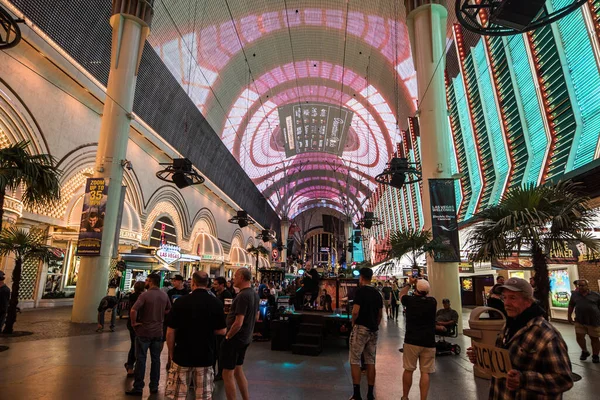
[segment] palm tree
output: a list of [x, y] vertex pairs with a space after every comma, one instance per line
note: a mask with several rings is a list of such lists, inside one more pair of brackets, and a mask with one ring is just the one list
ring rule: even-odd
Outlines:
[[51, 247], [45, 245], [46, 237], [35, 231], [28, 232], [22, 229], [14, 227], [10, 227], [0, 231], [0, 256], [6, 256], [14, 253], [15, 259], [15, 266], [12, 275], [12, 288], [7, 315], [5, 327], [3, 331], [4, 334], [12, 334], [14, 325], [16, 321], [16, 317], [23, 263], [31, 259], [34, 259], [46, 261], [55, 255], [54, 254]]
[[469, 248], [470, 256], [473, 261], [492, 261], [524, 253], [531, 254], [535, 275], [534, 280], [543, 307], [548, 311], [550, 286], [548, 272], [548, 255], [550, 251], [562, 248], [567, 244], [584, 244], [590, 253], [599, 250], [600, 242], [591, 235], [592, 223], [597, 213], [587, 206], [588, 198], [582, 195], [580, 185], [569, 181], [565, 181], [552, 185], [536, 187], [532, 185], [522, 188], [516, 188], [509, 191], [498, 205], [490, 207], [475, 215], [476, 222], [469, 236]]
[[247, 252], [255, 256], [256, 260], [255, 273], [255, 275], [258, 279], [258, 273], [259, 257], [261, 254], [264, 255], [269, 256], [270, 253], [268, 249], [261, 245], [257, 246], [251, 245], [247, 250]]
[[49, 154], [30, 155], [26, 149], [29, 145], [29, 141], [22, 141], [4, 148], [0, 149], [0, 221], [2, 221], [4, 200], [7, 190], [13, 191], [23, 185], [24, 189], [22, 196], [22, 200], [25, 206], [30, 207], [34, 207], [58, 200], [60, 197], [60, 184], [59, 180], [61, 172], [55, 165], [55, 159]]
[[433, 240], [431, 231], [427, 230], [414, 230], [410, 229], [403, 231], [395, 231], [391, 233], [389, 241], [390, 246], [389, 255], [392, 258], [400, 258], [406, 255], [410, 260], [413, 268], [418, 268], [417, 259], [425, 254], [433, 256], [437, 253], [442, 253], [449, 250], [449, 247], [443, 244], [438, 240]]

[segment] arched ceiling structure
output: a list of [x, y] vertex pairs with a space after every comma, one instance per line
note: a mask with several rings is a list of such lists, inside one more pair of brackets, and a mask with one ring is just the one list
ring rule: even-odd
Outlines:
[[376, 186], [374, 176], [381, 172], [393, 154], [401, 126], [407, 117], [414, 114], [417, 100], [416, 76], [411, 55], [403, 2], [388, 0], [252, 0], [157, 0], [149, 42], [249, 176], [281, 216], [292, 217], [305, 210], [316, 207], [328, 208], [356, 217]]

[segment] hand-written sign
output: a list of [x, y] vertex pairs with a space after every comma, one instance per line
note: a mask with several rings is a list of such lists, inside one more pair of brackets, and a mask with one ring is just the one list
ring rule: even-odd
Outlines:
[[473, 342], [473, 346], [476, 356], [476, 361], [475, 365], [477, 366], [485, 372], [496, 378], [506, 378], [508, 373], [512, 368], [508, 350], [481, 343]]

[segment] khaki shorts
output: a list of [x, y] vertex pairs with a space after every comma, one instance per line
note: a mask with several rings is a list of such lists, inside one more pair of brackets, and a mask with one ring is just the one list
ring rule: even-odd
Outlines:
[[590, 336], [591, 337], [596, 337], [594, 338], [600, 337], [600, 326], [596, 326], [584, 325], [577, 322], [575, 324], [575, 330], [576, 334], [586, 334]]
[[378, 337], [378, 332], [370, 330], [364, 326], [360, 325], [354, 325], [350, 337], [350, 341], [349, 360], [351, 365], [361, 365], [361, 355], [364, 355], [364, 365], [374, 365], [376, 358], [376, 349]]
[[404, 343], [403, 360], [403, 365], [404, 369], [411, 372], [417, 370], [417, 359], [419, 362], [419, 368], [422, 373], [435, 373], [435, 359], [436, 349], [412, 345]]

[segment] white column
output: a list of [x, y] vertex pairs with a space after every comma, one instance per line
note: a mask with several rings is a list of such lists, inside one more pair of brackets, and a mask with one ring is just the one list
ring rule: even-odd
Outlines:
[[[284, 217], [281, 221], [281, 233], [283, 249], [281, 252], [280, 257], [280, 261], [283, 262], [287, 262], [287, 245], [289, 230], [290, 223], [288, 218]], [[287, 264], [286, 267], [287, 269]]]
[[[101, 255], [96, 257], [81, 257], [81, 261], [71, 321], [79, 323], [90, 323], [96, 321], [97, 307], [102, 297], [106, 295], [109, 273], [109, 267], [112, 255], [117, 222], [123, 174], [122, 162], [126, 157], [136, 80], [143, 47], [146, 38], [149, 33], [149, 24], [152, 12], [146, 9], [145, 2], [113, 0], [113, 8], [116, 12], [109, 21], [113, 29], [111, 60], [111, 67], [99, 138], [96, 160], [95, 178], [110, 178], [102, 239]], [[126, 13], [131, 12], [138, 15]]]
[[[419, 101], [418, 112], [421, 141], [423, 185], [422, 201], [424, 220], [424, 229], [431, 230], [432, 224], [428, 179], [451, 178], [450, 160], [451, 154], [450, 138], [448, 130], [448, 119], [444, 70], [445, 72], [445, 61], [447, 10], [444, 6], [437, 4], [425, 4], [410, 12], [406, 20], [411, 41], [412, 54], [417, 74]], [[429, 281], [431, 285], [432, 295], [436, 297], [440, 308], [443, 298], [450, 299], [452, 307], [460, 316], [462, 311], [458, 270], [458, 263], [435, 263], [429, 256], [427, 261]], [[459, 330], [462, 331], [462, 319], [459, 319]]]

